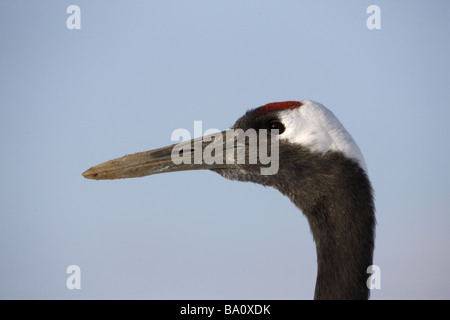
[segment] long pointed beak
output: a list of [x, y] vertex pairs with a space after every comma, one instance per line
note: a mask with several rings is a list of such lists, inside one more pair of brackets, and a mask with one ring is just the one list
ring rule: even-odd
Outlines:
[[[102, 163], [89, 169], [82, 174], [85, 178], [90, 179], [102, 180], [109, 179], [118, 179], [147, 176], [154, 174], [178, 171], [226, 168], [232, 167], [234, 163], [227, 163], [227, 145], [232, 147], [234, 153], [238, 147], [233, 143], [226, 143], [226, 131], [214, 134], [171, 145], [161, 148], [129, 155]], [[214, 159], [223, 161], [208, 161], [204, 156], [204, 152], [207, 147], [210, 151], [214, 149], [216, 154]]]

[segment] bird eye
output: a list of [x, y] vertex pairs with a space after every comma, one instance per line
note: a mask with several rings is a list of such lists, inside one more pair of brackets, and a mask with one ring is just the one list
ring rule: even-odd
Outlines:
[[268, 132], [271, 133], [273, 129], [278, 129], [278, 134], [282, 134], [285, 130], [286, 129], [284, 125], [280, 121], [276, 120], [271, 120], [273, 121], [269, 122], [268, 128]]

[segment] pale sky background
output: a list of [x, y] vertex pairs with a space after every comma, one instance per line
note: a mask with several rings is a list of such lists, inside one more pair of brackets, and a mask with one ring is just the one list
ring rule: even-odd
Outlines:
[[[59, 1], [22, 1], [4, 0], [0, 2], [0, 284], [0, 299], [312, 299], [316, 275], [316, 251], [306, 218], [293, 204], [276, 190], [253, 184], [229, 181], [210, 171], [173, 173], [129, 180], [93, 181], [84, 179], [80, 174], [93, 165], [122, 155], [169, 145], [172, 131], [178, 128], [193, 130], [194, 120], [202, 120], [204, 128], [228, 129], [246, 110], [274, 101], [312, 99], [320, 102], [333, 111], [356, 140], [364, 154], [375, 191], [378, 223], [374, 263], [381, 267], [381, 289], [372, 291], [372, 299], [450, 299], [450, 193], [449, 103], [450, 99], [450, 1]], [[66, 268], [73, 263], [81, 267], [81, 290], [66, 289]], [[66, 29], [67, 9], [72, 3], [81, 6], [81, 30]], [[368, 30], [366, 8], [373, 3], [381, 7], [381, 30]]]

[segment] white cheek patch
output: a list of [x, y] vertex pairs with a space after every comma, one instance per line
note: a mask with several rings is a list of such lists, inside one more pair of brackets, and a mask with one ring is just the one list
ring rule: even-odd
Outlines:
[[287, 110], [280, 112], [281, 119], [286, 128], [285, 132], [280, 135], [280, 139], [296, 144], [300, 144], [309, 148], [314, 152], [325, 153], [330, 150], [341, 152], [347, 157], [356, 160], [367, 173], [367, 169], [364, 158], [358, 146], [351, 136], [332, 112], [319, 103], [308, 100], [302, 100], [302, 106], [292, 110]]

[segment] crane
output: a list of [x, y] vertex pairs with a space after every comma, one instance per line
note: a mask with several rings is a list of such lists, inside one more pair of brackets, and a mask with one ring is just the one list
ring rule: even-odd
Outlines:
[[[105, 162], [89, 169], [83, 173], [84, 178], [100, 180], [139, 177], [161, 173], [188, 170], [211, 170], [228, 179], [255, 183], [275, 188], [293, 202], [307, 218], [316, 247], [317, 257], [317, 273], [314, 299], [369, 299], [370, 291], [366, 283], [368, 267], [372, 265], [374, 248], [376, 219], [372, 188], [364, 158], [358, 145], [333, 113], [320, 103], [308, 100], [269, 103], [248, 111], [238, 119], [230, 130], [157, 149], [133, 154]], [[255, 130], [258, 140], [267, 142], [266, 149], [278, 154], [276, 170], [270, 174], [262, 174], [262, 168], [268, 165], [259, 160], [249, 161], [251, 154], [261, 149], [261, 143], [251, 150], [250, 135], [241, 139], [248, 130]], [[207, 161], [199, 156], [208, 149], [214, 149], [214, 159], [219, 161]], [[247, 152], [242, 162], [232, 158], [241, 150]], [[228, 134], [238, 130], [239, 134]], [[185, 161], [178, 161], [182, 155]], [[173, 156], [178, 156], [177, 162]]]

